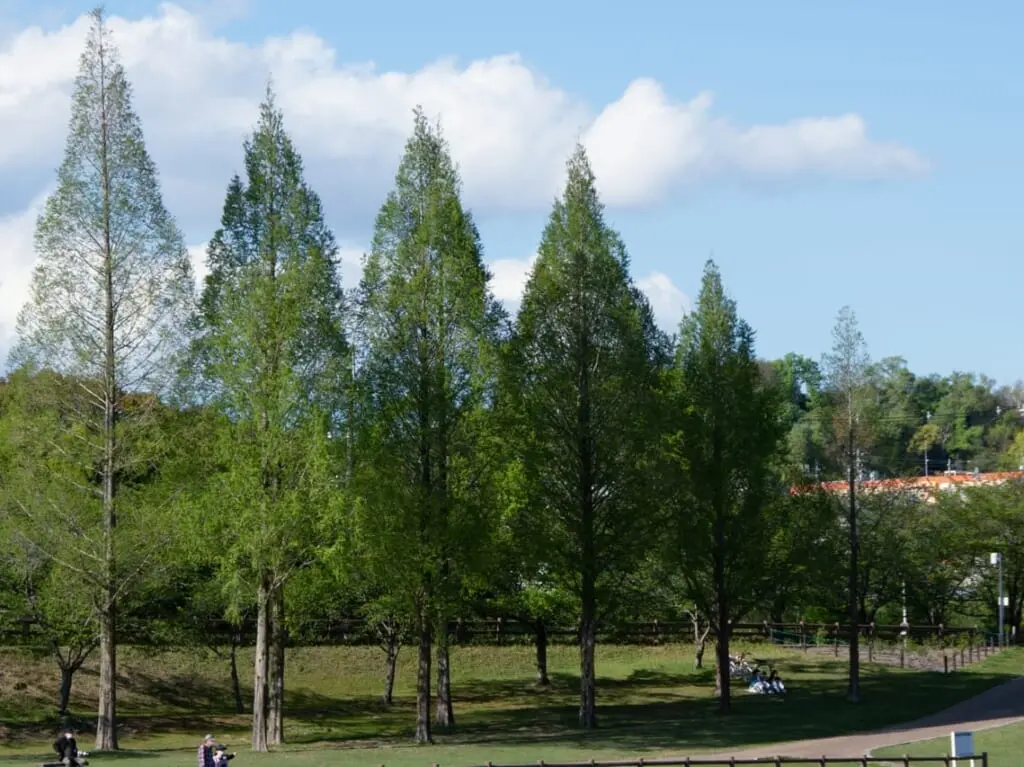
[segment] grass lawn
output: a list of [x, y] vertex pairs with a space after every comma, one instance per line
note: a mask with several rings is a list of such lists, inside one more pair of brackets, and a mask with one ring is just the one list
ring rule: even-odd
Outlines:
[[[1019, 764], [1024, 753], [1024, 724], [1014, 724], [975, 732], [974, 737], [975, 752], [980, 753], [988, 752], [990, 765], [1006, 765]], [[874, 755], [887, 758], [896, 758], [904, 755], [917, 756], [931, 756], [948, 754], [950, 750], [949, 736], [942, 738], [875, 750]]]
[[[1024, 651], [1010, 650], [953, 676], [869, 665], [862, 670], [863, 703], [854, 707], [845, 701], [846, 665], [827, 656], [763, 645], [745, 648], [755, 657], [774, 659], [790, 690], [785, 700], [737, 693], [732, 716], [717, 716], [711, 669], [693, 670], [692, 646], [633, 647], [604, 645], [598, 648], [598, 731], [584, 733], [575, 728], [578, 660], [576, 648], [556, 646], [549, 649], [550, 689], [534, 688], [531, 647], [453, 647], [453, 690], [457, 727], [453, 734], [436, 733], [436, 746], [412, 747], [414, 654], [404, 648], [397, 675], [395, 705], [380, 703], [383, 653], [374, 647], [300, 648], [290, 651], [287, 670], [286, 748], [272, 755], [247, 754], [248, 717], [234, 714], [227, 660], [202, 652], [148, 652], [124, 647], [119, 658], [119, 699], [122, 753], [90, 758], [95, 767], [116, 761], [119, 767], [167, 767], [194, 764], [194, 747], [208, 730], [240, 752], [232, 767], [287, 762], [295, 767], [343, 764], [347, 767], [416, 767], [536, 762], [686, 754], [871, 729], [933, 713], [1024, 672]], [[0, 651], [0, 763], [39, 762], [55, 733], [56, 666], [46, 660], [31, 661], [11, 651]], [[96, 669], [90, 665], [77, 674], [71, 707], [84, 726], [90, 726], [95, 707]], [[239, 667], [243, 680], [251, 679], [251, 655], [240, 652]], [[83, 733], [79, 743], [88, 750], [91, 738]]]

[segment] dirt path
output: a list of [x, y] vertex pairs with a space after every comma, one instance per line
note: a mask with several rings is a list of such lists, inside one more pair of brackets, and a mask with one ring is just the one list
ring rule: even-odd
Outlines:
[[824, 755], [835, 757], [856, 757], [884, 747], [948, 736], [952, 730], [976, 731], [1024, 721], [1024, 676], [993, 688], [977, 696], [936, 714], [911, 722], [868, 733], [776, 744], [716, 754], [715, 758], [741, 757], [748, 758], [780, 756], [817, 757]]

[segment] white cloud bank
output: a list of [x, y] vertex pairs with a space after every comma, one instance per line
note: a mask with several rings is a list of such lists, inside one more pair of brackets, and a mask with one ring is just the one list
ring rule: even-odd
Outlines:
[[[910, 148], [869, 138], [864, 120], [856, 114], [804, 117], [776, 125], [739, 126], [711, 113], [712, 96], [705, 92], [688, 101], [675, 101], [653, 79], [634, 80], [620, 98], [597, 112], [551, 83], [515, 55], [501, 55], [460, 66], [454, 59], [441, 59], [411, 73], [378, 71], [371, 63], [343, 64], [328, 42], [310, 31], [297, 31], [253, 45], [221, 37], [202, 17], [173, 4], [163, 4], [156, 15], [133, 20], [116, 17], [109, 20], [137, 95], [148, 138], [190, 168], [189, 157], [238, 152], [239, 140], [252, 126], [265, 80], [272, 72], [288, 124], [308, 160], [348, 163], [389, 178], [411, 124], [410, 108], [421, 103], [430, 115], [439, 115], [463, 171], [467, 194], [475, 208], [546, 206], [559, 185], [565, 159], [578, 136], [588, 148], [605, 202], [613, 206], [643, 205], [658, 199], [675, 185], [722, 174], [788, 177], [807, 174], [876, 178], [922, 173], [928, 163]], [[88, 21], [84, 18], [57, 30], [27, 29], [0, 48], [0, 166], [54, 164], [66, 128], [70, 88]], [[165, 162], [164, 174], [179, 173]]]
[[[870, 138], [859, 114], [801, 117], [782, 124], [742, 126], [712, 112], [712, 96], [705, 92], [686, 102], [673, 99], [654, 79], [635, 79], [619, 99], [596, 110], [551, 83], [513, 53], [461, 64], [444, 57], [414, 72], [381, 72], [371, 63], [343, 63], [327, 41], [310, 31], [296, 31], [253, 44], [227, 39], [215, 29], [215, 18], [165, 2], [154, 15], [133, 19], [109, 19], [132, 84], [150, 148], [160, 168], [168, 206], [198, 240], [214, 227], [227, 178], [239, 167], [241, 139], [251, 130], [267, 77], [272, 73], [286, 121], [323, 196], [338, 210], [375, 208], [379, 198], [367, 199], [389, 183], [411, 124], [411, 108], [420, 103], [431, 116], [439, 116], [463, 175], [467, 200], [477, 213], [544, 209], [561, 186], [565, 160], [577, 138], [588, 148], [604, 201], [615, 208], [654, 204], [677, 187], [722, 175], [788, 179], [824, 175], [868, 180], [926, 173], [929, 164], [911, 148]], [[88, 22], [86, 17], [57, 29], [28, 28], [0, 43], [0, 214], [24, 207], [51, 179], [61, 154], [70, 105], [69, 96]], [[34, 210], [0, 220], [0, 351], [21, 303], [31, 264], [31, 226]], [[641, 279], [660, 317], [676, 316], [687, 301], [664, 273]], [[520, 261], [493, 262], [496, 291], [508, 302], [518, 298], [523, 280]]]

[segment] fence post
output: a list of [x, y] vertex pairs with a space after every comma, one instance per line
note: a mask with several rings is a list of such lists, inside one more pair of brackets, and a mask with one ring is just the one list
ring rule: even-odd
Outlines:
[[961, 646], [960, 655], [960, 663], [961, 669], [966, 665], [965, 662], [965, 651]]
[[909, 767], [910, 763], [910, 758], [908, 754], [905, 754], [903, 758], [904, 766], [905, 767]]
[[800, 636], [801, 648], [803, 651], [807, 651], [806, 632], [806, 628], [805, 623], [803, 619], [801, 619], [800, 624]]
[[775, 757], [775, 763], [776, 767], [779, 767], [782, 763], [781, 757], [777, 754]]
[[497, 643], [499, 646], [503, 644], [503, 620], [501, 616], [499, 616], [496, 621], [496, 633]]
[[828, 767], [828, 760], [827, 758], [824, 754], [821, 758], [820, 763], [820, 767]]
[[954, 650], [952, 654], [952, 669], [954, 673], [957, 671], [957, 655], [955, 649]]
[[982, 752], [981, 757], [981, 767], [988, 767], [988, 757], [987, 752]]
[[875, 631], [876, 627], [874, 621], [872, 621], [869, 627], [870, 635], [869, 633], [868, 650], [868, 658], [869, 662], [873, 662], [873, 652], [875, 637]]
[[837, 621], [834, 626], [834, 653], [835, 657], [838, 657], [839, 639], [839, 624]]
[[900, 667], [901, 669], [905, 667], [905, 649], [902, 645], [900, 648]]
[[948, 674], [949, 672], [949, 662], [948, 655], [944, 654], [944, 674]]

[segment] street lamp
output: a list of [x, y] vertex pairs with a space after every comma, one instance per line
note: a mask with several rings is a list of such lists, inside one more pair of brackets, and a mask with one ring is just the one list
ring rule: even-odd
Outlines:
[[1004, 646], [1004, 607], [1005, 603], [1003, 593], [1003, 577], [1002, 558], [1000, 553], [991, 553], [990, 558], [991, 565], [998, 565], [998, 616], [999, 644], [1000, 648]]

